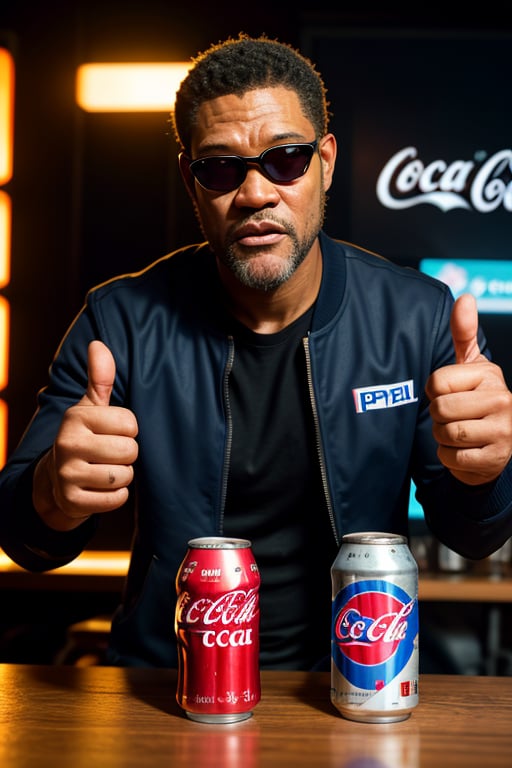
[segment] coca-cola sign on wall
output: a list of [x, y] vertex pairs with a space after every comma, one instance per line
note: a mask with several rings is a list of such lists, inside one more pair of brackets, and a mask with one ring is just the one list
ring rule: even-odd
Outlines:
[[[512, 271], [512, 106], [509, 94], [511, 33], [448, 29], [352, 29], [331, 27], [307, 30], [302, 47], [323, 74], [332, 113], [330, 129], [337, 138], [338, 153], [334, 182], [330, 189], [324, 228], [328, 234], [374, 251], [400, 264], [420, 269], [427, 260], [450, 265], [451, 272], [465, 267], [468, 286], [486, 286], [478, 298], [485, 317], [485, 330], [495, 359], [501, 363], [508, 381], [512, 382], [512, 362], [507, 341], [512, 333], [512, 316], [508, 291], [491, 292], [492, 287], [508, 285]], [[467, 270], [467, 261], [479, 261], [478, 268]]]
[[418, 266], [422, 258], [476, 258], [509, 259], [512, 229], [512, 103], [508, 96], [512, 35], [450, 30], [352, 30], [331, 28], [310, 29], [304, 47], [324, 76], [332, 113], [330, 127], [338, 142], [337, 168], [329, 197], [325, 227], [327, 233], [377, 252], [398, 262]]
[[512, 211], [512, 149], [506, 149], [495, 153], [489, 157], [485, 151], [477, 152], [473, 160], [456, 159], [449, 162], [443, 159], [437, 159], [426, 161], [420, 158], [416, 147], [411, 146], [400, 150], [394, 154], [384, 166], [377, 179], [376, 191], [378, 199], [384, 207], [397, 210], [404, 209], [423, 204], [431, 204], [443, 211], [449, 211], [457, 208], [472, 209], [481, 213], [489, 213], [502, 206], [508, 211]]

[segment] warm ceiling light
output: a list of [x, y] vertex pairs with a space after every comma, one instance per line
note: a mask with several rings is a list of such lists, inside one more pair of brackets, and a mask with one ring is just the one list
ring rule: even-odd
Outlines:
[[14, 63], [11, 55], [5, 48], [0, 48], [0, 184], [4, 184], [8, 182], [12, 176], [14, 105]]
[[100, 63], [84, 64], [78, 67], [76, 81], [76, 101], [86, 111], [97, 112], [131, 112], [170, 111], [174, 105], [176, 91], [191, 67], [191, 63], [183, 62], [167, 63]]
[[11, 259], [10, 254], [11, 228], [11, 200], [9, 195], [5, 192], [0, 190], [0, 288], [4, 288], [9, 283], [10, 275], [10, 263]]
[[0, 390], [4, 389], [7, 385], [8, 381], [9, 353], [9, 319], [10, 315], [9, 310], [9, 304], [5, 297], [0, 296]]

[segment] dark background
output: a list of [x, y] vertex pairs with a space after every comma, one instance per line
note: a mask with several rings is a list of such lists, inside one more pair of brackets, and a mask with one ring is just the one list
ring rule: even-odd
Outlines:
[[[4, 292], [11, 305], [10, 381], [3, 396], [9, 407], [9, 452], [15, 447], [34, 409], [36, 391], [46, 383], [47, 370], [60, 340], [82, 304], [87, 288], [118, 273], [137, 270], [175, 248], [200, 238], [194, 215], [177, 173], [176, 149], [165, 114], [85, 114], [74, 103], [76, 66], [85, 62], [158, 61], [187, 60], [213, 43], [242, 31], [255, 35], [263, 33], [298, 46], [316, 61], [326, 81], [341, 151], [325, 224], [328, 233], [357, 243], [414, 267], [426, 255], [509, 259], [510, 213], [502, 210], [491, 215], [444, 214], [426, 205], [403, 214], [383, 211], [375, 199], [373, 170], [403, 142], [421, 142], [423, 154], [450, 159], [465, 158], [482, 144], [496, 142], [495, 150], [510, 146], [512, 116], [510, 104], [511, 48], [495, 47], [492, 40], [512, 31], [505, 2], [449, 9], [449, 4], [352, 3], [308, 2], [241, 3], [197, 1], [187, 4], [149, 0], [142, 2], [0, 0], [0, 43], [12, 51], [16, 68], [14, 177], [5, 187], [13, 202], [12, 279]], [[85, 615], [114, 610], [118, 597], [38, 595], [12, 596], [6, 631], [0, 634], [0, 660], [47, 661], [62, 642], [67, 624]], [[451, 618], [441, 611], [440, 625], [457, 624], [452, 636], [455, 657], [466, 654], [469, 662], [457, 665], [443, 647], [432, 671], [479, 671], [486, 618], [478, 606], [459, 607]], [[509, 351], [510, 318], [486, 315], [482, 320], [497, 358], [512, 383], [512, 357]], [[97, 545], [126, 547], [129, 539], [129, 528], [113, 513]], [[479, 627], [476, 636], [466, 626]]]

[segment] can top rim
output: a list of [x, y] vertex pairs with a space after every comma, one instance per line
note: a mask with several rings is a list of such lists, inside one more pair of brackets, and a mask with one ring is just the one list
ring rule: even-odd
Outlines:
[[407, 539], [404, 535], [377, 531], [364, 531], [362, 532], [356, 532], [343, 535], [342, 540], [343, 543], [379, 544], [385, 545], [394, 544], [403, 544], [407, 543]]
[[207, 537], [201, 537], [190, 539], [188, 542], [188, 547], [196, 549], [238, 549], [251, 547], [251, 541], [246, 539], [230, 537], [209, 536]]

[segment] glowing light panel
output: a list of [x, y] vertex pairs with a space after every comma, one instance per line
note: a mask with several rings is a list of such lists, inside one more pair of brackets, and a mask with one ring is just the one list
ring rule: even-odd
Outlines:
[[10, 317], [9, 304], [5, 297], [0, 296], [0, 390], [6, 388], [8, 381], [9, 337], [9, 321]]
[[0, 190], [0, 288], [4, 287], [9, 283], [10, 275], [10, 265], [11, 257], [10, 253], [11, 235], [11, 200], [9, 195], [5, 192]]
[[13, 164], [13, 134], [14, 112], [14, 63], [11, 55], [6, 49], [0, 48], [0, 184], [4, 184], [8, 182], [12, 176]]
[[[14, 61], [11, 54], [5, 48], [0, 48], [0, 186], [11, 181], [13, 170], [14, 110], [14, 90], [15, 78]], [[11, 246], [11, 197], [4, 191], [0, 189], [0, 289], [5, 287], [8, 283], [10, 278]], [[0, 391], [7, 387], [9, 367], [9, 330], [10, 308], [6, 297], [0, 296]], [[8, 407], [6, 402], [1, 398], [0, 403], [0, 469], [4, 464], [6, 460], [7, 445]]]
[[8, 426], [8, 408], [6, 402], [0, 398], [0, 433], [1, 437], [0, 442], [0, 468], [3, 467], [6, 461], [7, 443], [6, 439]]
[[169, 63], [95, 63], [83, 64], [77, 69], [76, 82], [76, 101], [81, 108], [90, 112], [108, 112], [169, 111], [173, 108], [176, 91], [192, 65], [188, 62], [173, 62]]

